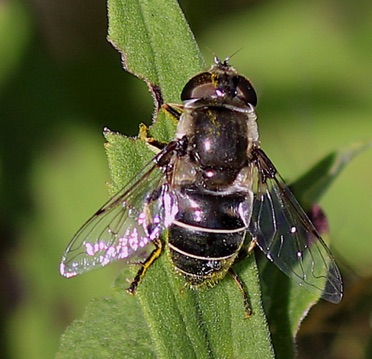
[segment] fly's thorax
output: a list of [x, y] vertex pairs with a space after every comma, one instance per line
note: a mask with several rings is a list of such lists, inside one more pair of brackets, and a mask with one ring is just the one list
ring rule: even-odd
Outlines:
[[177, 138], [188, 136], [188, 156], [194, 165], [197, 182], [212, 190], [225, 188], [233, 183], [242, 168], [247, 165], [250, 150], [258, 140], [256, 117], [253, 106], [244, 104], [238, 99], [205, 99], [185, 101], [184, 112], [181, 116], [177, 131]]

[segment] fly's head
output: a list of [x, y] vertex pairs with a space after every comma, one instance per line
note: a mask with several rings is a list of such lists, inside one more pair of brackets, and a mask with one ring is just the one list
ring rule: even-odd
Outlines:
[[199, 74], [190, 79], [184, 88], [181, 95], [181, 100], [185, 101], [201, 99], [218, 103], [241, 103], [246, 105], [251, 104], [254, 108], [257, 104], [257, 95], [250, 81], [243, 76], [239, 75], [235, 69], [229, 65], [229, 58], [225, 59], [223, 62], [216, 57], [215, 60], [215, 64], [207, 71]]

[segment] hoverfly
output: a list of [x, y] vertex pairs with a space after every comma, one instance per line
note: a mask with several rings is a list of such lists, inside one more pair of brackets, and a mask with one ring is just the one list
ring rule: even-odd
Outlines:
[[[229, 271], [244, 295], [244, 302], [248, 303], [243, 284], [231, 267], [240, 252], [257, 245], [270, 261], [304, 288], [320, 292], [323, 299], [335, 303], [341, 301], [343, 289], [340, 272], [326, 245], [260, 146], [255, 108], [257, 104], [257, 95], [250, 81], [229, 65], [229, 58], [222, 62], [217, 57], [210, 70], [198, 74], [188, 81], [181, 94], [182, 106], [164, 105], [169, 112], [179, 118], [175, 140], [163, 145], [150, 163], [130, 182], [90, 218], [76, 234], [64, 253], [60, 267], [61, 275], [71, 277], [121, 259], [134, 262], [152, 242], [155, 248], [147, 259], [141, 262], [141, 266], [128, 291], [134, 293], [141, 279], [149, 267], [165, 248], [175, 271], [183, 275], [191, 288], [217, 284]], [[246, 312], [248, 317], [250, 310], [246, 303]]]

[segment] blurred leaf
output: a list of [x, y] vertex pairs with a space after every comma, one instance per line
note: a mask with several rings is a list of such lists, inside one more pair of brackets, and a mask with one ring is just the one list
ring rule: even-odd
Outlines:
[[8, 79], [19, 64], [22, 58], [23, 53], [30, 37], [30, 20], [25, 8], [18, 1], [14, 1], [10, 2], [5, 2], [1, 4], [0, 11], [0, 40], [1, 44], [0, 61], [0, 92]]
[[314, 203], [318, 203], [323, 195], [344, 168], [355, 156], [372, 147], [372, 141], [364, 143], [358, 143], [344, 149], [333, 152], [326, 156], [316, 164], [308, 171], [298, 179], [291, 185], [291, 189], [305, 209], [309, 210]]
[[61, 339], [61, 346], [56, 358], [77, 358], [88, 359], [100, 358], [100, 359], [117, 357], [118, 358], [156, 358], [155, 350], [148, 332], [146, 329], [147, 325], [143, 317], [140, 305], [138, 301], [121, 290], [108, 298], [93, 299], [87, 307], [84, 315], [81, 320], [77, 320], [66, 330]]
[[[319, 296], [295, 285], [291, 280], [278, 270], [273, 264], [268, 262], [265, 257], [261, 259], [260, 266], [261, 281], [263, 288], [263, 297], [264, 307], [267, 314], [270, 325], [270, 329], [276, 354], [278, 358], [288, 358], [288, 353], [293, 347], [293, 342], [288, 341], [288, 336], [294, 339], [304, 318], [313, 305], [319, 300]], [[292, 190], [303, 206], [305, 204], [308, 209], [317, 202], [348, 163], [358, 154], [372, 146], [372, 142], [366, 142], [353, 145], [345, 149], [333, 152], [326, 156], [296, 181], [291, 187]], [[313, 222], [324, 238], [328, 236], [328, 230], [327, 226], [319, 227], [318, 223]]]

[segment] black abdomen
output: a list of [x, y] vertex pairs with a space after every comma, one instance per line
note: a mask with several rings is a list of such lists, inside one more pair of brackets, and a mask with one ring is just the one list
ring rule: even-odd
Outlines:
[[212, 284], [222, 278], [231, 265], [243, 244], [245, 232], [245, 227], [238, 212], [239, 204], [245, 200], [245, 196], [239, 194], [223, 195], [216, 193], [210, 194], [201, 189], [188, 187], [181, 190], [178, 198], [180, 210], [174, 222], [169, 229], [169, 237], [168, 241], [170, 256], [176, 270], [186, 276], [192, 287], [205, 283]]

